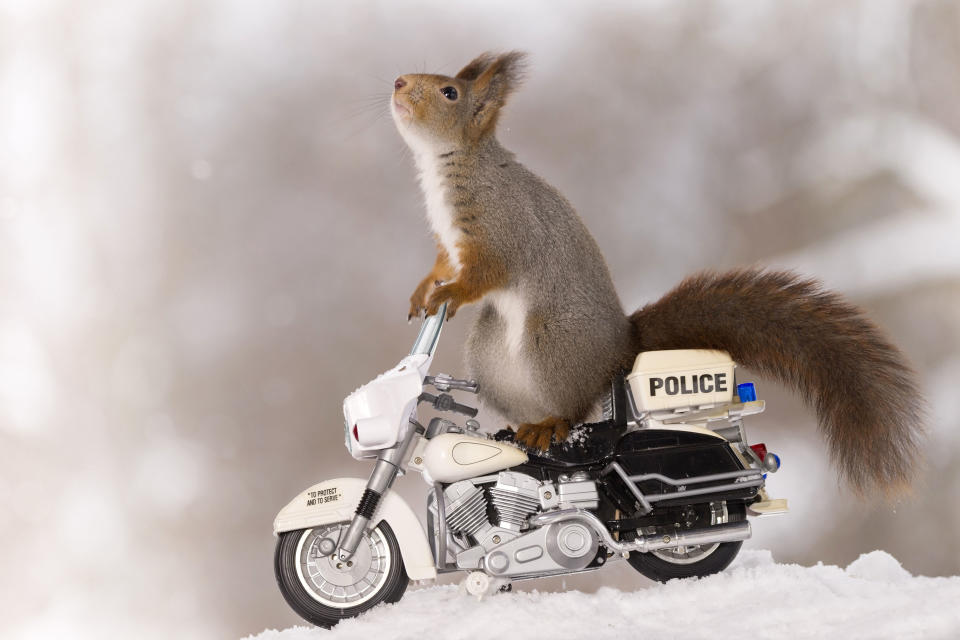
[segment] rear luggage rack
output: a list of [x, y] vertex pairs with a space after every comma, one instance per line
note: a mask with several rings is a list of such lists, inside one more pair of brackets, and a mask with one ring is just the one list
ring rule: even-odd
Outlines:
[[[614, 471], [623, 481], [629, 490], [647, 513], [653, 509], [653, 503], [671, 499], [719, 493], [762, 486], [764, 482], [762, 470], [748, 469], [677, 479], [671, 478], [658, 473], [651, 473], [629, 476], [620, 464], [612, 461], [601, 473], [602, 477]], [[677, 488], [675, 491], [646, 495], [639, 489], [638, 483], [649, 480], [656, 480]], [[706, 487], [687, 489], [687, 485], [718, 481], [733, 480], [728, 483]]]

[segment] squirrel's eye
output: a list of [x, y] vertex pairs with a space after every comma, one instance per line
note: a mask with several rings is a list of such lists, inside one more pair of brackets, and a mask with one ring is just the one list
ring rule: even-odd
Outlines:
[[455, 87], [451, 86], [447, 86], [440, 89], [441, 92], [448, 100], [453, 101], [457, 100], [458, 96], [458, 93]]

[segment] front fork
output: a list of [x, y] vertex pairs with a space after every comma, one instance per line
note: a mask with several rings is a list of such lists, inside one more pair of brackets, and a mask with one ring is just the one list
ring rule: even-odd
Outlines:
[[423, 426], [411, 419], [411, 424], [403, 441], [395, 446], [380, 453], [373, 471], [351, 522], [341, 539], [338, 550], [338, 558], [342, 561], [348, 560], [355, 553], [363, 534], [375, 512], [381, 498], [392, 485], [400, 471], [400, 467], [407, 458], [409, 450], [416, 435], [424, 433]]

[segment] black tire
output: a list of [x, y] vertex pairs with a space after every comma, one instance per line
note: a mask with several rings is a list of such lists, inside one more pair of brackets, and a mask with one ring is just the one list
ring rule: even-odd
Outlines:
[[301, 529], [280, 534], [275, 553], [275, 574], [279, 588], [285, 600], [294, 611], [306, 620], [318, 626], [329, 628], [337, 624], [340, 620], [357, 616], [384, 602], [395, 603], [401, 599], [409, 582], [396, 538], [387, 522], [382, 522], [367, 534], [361, 544], [367, 544], [371, 536], [379, 534], [389, 553], [385, 579], [377, 585], [375, 591], [360, 603], [352, 606], [332, 606], [318, 600], [319, 594], [313, 595], [298, 573], [300, 543], [313, 529]]
[[[665, 554], [655, 555], [656, 552], [641, 553], [632, 551], [628, 558], [629, 564], [641, 574], [655, 581], [664, 582], [672, 579], [708, 576], [722, 571], [727, 568], [737, 555], [742, 546], [742, 541], [719, 543], [708, 553], [695, 561], [670, 561]], [[746, 517], [744, 505], [740, 504], [728, 504], [729, 512], [729, 522], [742, 521]]]
[[690, 564], [677, 564], [649, 553], [632, 552], [628, 559], [629, 564], [640, 573], [653, 580], [661, 582], [679, 578], [702, 577], [721, 572], [731, 563], [738, 553], [742, 545], [742, 541], [720, 543], [711, 553], [700, 560]]

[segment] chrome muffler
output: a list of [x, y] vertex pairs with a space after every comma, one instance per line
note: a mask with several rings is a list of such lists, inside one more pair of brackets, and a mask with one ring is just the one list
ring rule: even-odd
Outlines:
[[671, 533], [641, 536], [630, 542], [615, 540], [599, 518], [584, 509], [568, 509], [536, 515], [530, 518], [530, 524], [535, 527], [542, 527], [556, 522], [576, 520], [592, 528], [598, 535], [602, 544], [612, 551], [623, 554], [635, 551], [644, 553], [662, 549], [746, 540], [751, 536], [751, 524], [745, 521], [715, 525], [707, 528], [684, 531], [674, 529]]

